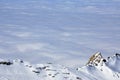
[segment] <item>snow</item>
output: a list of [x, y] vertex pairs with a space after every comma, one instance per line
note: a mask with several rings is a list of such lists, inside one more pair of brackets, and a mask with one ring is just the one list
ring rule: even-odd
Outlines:
[[10, 80], [25, 80], [30, 79], [28, 80], [33, 80], [37, 79], [37, 76], [33, 73], [26, 67], [25, 68], [23, 64], [15, 63], [12, 65], [7, 66], [9, 65], [0, 65], [0, 77], [2, 77], [2, 80], [4, 80], [5, 77], [5, 80], [7, 79]]
[[[84, 66], [77, 69], [72, 68], [63, 66], [63, 65], [49, 63], [43, 64], [37, 64], [31, 65], [30, 63], [19, 59], [11, 61], [7, 60], [0, 59], [1, 60], [0, 63], [1, 61], [0, 68], [0, 80], [120, 80], [120, 66], [119, 68], [120, 62], [119, 64], [120, 60], [120, 58], [117, 54], [117, 56], [113, 56], [109, 58], [110, 59], [106, 61], [108, 62], [103, 62], [100, 66], [101, 62], [97, 64], [99, 65], [94, 65], [88, 64]], [[8, 65], [9, 64], [1, 63], [4, 62], [9, 63], [7, 62], [13, 63]], [[102, 57], [101, 60], [102, 62]]]
[[[91, 63], [86, 65], [87, 66], [81, 67], [83, 68], [78, 68], [78, 71], [83, 72], [84, 72], [91, 75], [98, 80], [120, 80], [120, 70], [119, 72], [120, 66], [120, 62], [119, 64], [120, 60], [119, 56], [113, 56], [108, 59], [111, 59], [106, 61], [108, 62], [104, 62], [103, 59], [104, 58], [100, 58], [99, 57], [100, 61], [99, 64], [98, 62], [97, 65], [92, 65]], [[93, 64], [96, 63], [96, 62], [95, 62], [97, 58], [98, 60], [98, 57], [94, 56], [96, 57], [94, 61], [93, 62]], [[94, 55], [99, 55], [97, 53]]]

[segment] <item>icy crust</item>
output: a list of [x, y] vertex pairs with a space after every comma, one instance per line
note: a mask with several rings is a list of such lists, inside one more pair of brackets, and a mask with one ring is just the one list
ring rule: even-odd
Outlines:
[[120, 80], [120, 54], [116, 54], [113, 56], [106, 59], [103, 58], [100, 52], [98, 52], [91, 57], [86, 65], [80, 68], [74, 69], [69, 68], [62, 65], [49, 63], [44, 64], [40, 64], [32, 65], [28, 62], [26, 62], [22, 60], [19, 59], [11, 61], [10, 60], [6, 60], [0, 59], [0, 80]]

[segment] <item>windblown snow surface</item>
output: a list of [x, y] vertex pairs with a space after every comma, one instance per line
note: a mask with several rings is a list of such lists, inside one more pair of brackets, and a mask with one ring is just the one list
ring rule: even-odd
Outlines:
[[97, 53], [93, 55], [85, 66], [75, 69], [63, 66], [64, 65], [54, 64], [50, 63], [42, 64], [31, 65], [30, 63], [23, 61], [19, 59], [10, 61], [11, 60], [0, 60], [0, 80], [120, 80], [120, 54], [116, 54], [113, 56], [106, 59], [103, 58], [100, 52]]

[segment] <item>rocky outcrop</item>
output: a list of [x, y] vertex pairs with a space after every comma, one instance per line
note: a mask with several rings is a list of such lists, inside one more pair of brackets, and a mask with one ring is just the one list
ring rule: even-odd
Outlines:
[[96, 66], [102, 61], [106, 62], [106, 61], [103, 57], [100, 52], [98, 52], [96, 53], [90, 57], [88, 63], [85, 65], [95, 65]]

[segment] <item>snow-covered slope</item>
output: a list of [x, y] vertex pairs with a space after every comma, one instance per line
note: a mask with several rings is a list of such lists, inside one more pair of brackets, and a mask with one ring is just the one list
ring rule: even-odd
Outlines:
[[94, 54], [90, 59], [86, 65], [80, 68], [74, 69], [69, 68], [61, 65], [49, 63], [45, 64], [41, 64], [31, 65], [30, 63], [26, 62], [23, 61], [18, 59], [19, 60], [8, 61], [10, 60], [0, 60], [0, 80], [120, 80], [120, 54], [115, 54], [114, 56], [110, 57], [107, 58], [109, 59], [104, 59], [99, 51], [98, 53]]
[[94, 54], [90, 59], [86, 65], [87, 66], [81, 67], [83, 68], [78, 68], [78, 71], [82, 72], [87, 73], [93, 77], [96, 79], [94, 80], [120, 80], [120, 54], [115, 54], [114, 56], [110, 57], [107, 58], [109, 59], [104, 59], [99, 51], [98, 53]]

